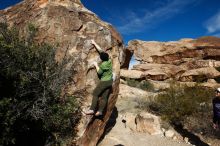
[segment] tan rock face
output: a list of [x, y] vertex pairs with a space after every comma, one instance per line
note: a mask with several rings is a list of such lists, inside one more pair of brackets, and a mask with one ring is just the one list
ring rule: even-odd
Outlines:
[[128, 128], [134, 132], [144, 133], [152, 135], [161, 135], [162, 133], [161, 127], [160, 124], [160, 118], [156, 116], [146, 112], [142, 112], [137, 114], [128, 112], [122, 114], [122, 120], [126, 121], [125, 124], [126, 128]]
[[[156, 61], [156, 56], [166, 56], [172, 60], [176, 60], [174, 59], [178, 57], [177, 55], [172, 55], [170, 54], [174, 54], [177, 52], [182, 52], [186, 50], [187, 50], [187, 48], [193, 49], [194, 48], [192, 42], [191, 44], [190, 40], [186, 41], [174, 42], [160, 42], [152, 41], [148, 42], [137, 40], [133, 40], [135, 41], [129, 41], [128, 45], [128, 49], [134, 51], [134, 54], [137, 60], [140, 60], [145, 62], [152, 63]], [[158, 63], [160, 62], [155, 62]]]
[[132, 99], [139, 98], [144, 98], [150, 96], [150, 93], [147, 92], [143, 90], [133, 87], [123, 84], [120, 84], [120, 89], [119, 96], [122, 98], [132, 98], [130, 99], [134, 98]]
[[196, 80], [196, 78], [205, 78], [201, 80], [207, 81], [209, 79], [213, 79], [219, 77], [219, 72], [213, 68], [220, 67], [220, 38], [214, 37], [203, 37], [198, 39], [192, 40], [194, 39], [183, 39], [179, 41], [167, 42], [160, 42], [152, 41], [148, 42], [136, 40], [129, 41], [127, 49], [134, 52], [135, 59], [142, 63], [134, 66], [132, 70], [143, 71], [145, 72], [141, 75], [148, 79], [161, 81], [169, 79], [174, 79], [178, 81], [191, 82]]
[[142, 71], [134, 70], [128, 70], [130, 71], [123, 69], [122, 68], [120, 74], [121, 78], [126, 78], [135, 79], [139, 79], [143, 78], [143, 72]]
[[72, 76], [73, 81], [69, 82], [65, 92], [68, 94], [78, 97], [82, 102], [83, 100], [82, 106], [89, 105], [92, 97], [91, 93], [97, 83], [98, 79], [95, 69], [90, 68], [91, 64], [91, 61], [100, 61], [99, 56], [96, 50], [89, 42], [89, 40], [93, 39], [106, 51], [110, 54], [113, 64], [113, 70], [117, 77], [114, 83], [112, 92], [110, 96], [107, 111], [102, 121], [95, 118], [88, 127], [83, 124], [84, 119], [82, 119], [78, 128], [78, 139], [79, 137], [78, 145], [95, 146], [103, 132], [106, 123], [111, 113], [117, 98], [119, 87], [119, 80], [120, 64], [119, 60], [124, 60], [120, 56], [123, 52], [122, 39], [118, 32], [109, 24], [102, 21], [93, 13], [88, 10], [81, 4], [80, 0], [26, 0], [12, 7], [0, 11], [0, 22], [7, 22], [11, 26], [15, 26], [19, 29], [21, 36], [28, 34], [28, 25], [31, 24], [39, 29], [34, 40], [38, 43], [46, 42], [57, 47], [56, 58], [60, 63], [65, 56], [70, 59], [67, 66], [69, 70], [73, 69]]
[[208, 68], [202, 68], [190, 70], [183, 73], [180, 78], [181, 81], [197, 81], [196, 77], [197, 78], [201, 78], [208, 79], [216, 78], [220, 76], [220, 72], [216, 70], [217, 69], [210, 67], [206, 67]]
[[136, 70], [140, 70], [145, 72], [141, 75], [143, 76], [147, 79], [149, 78], [155, 80], [165, 80], [169, 78], [178, 78], [180, 74], [186, 70], [186, 67], [182, 66], [180, 66], [169, 64], [159, 64], [153, 63], [155, 64], [149, 63], [145, 63], [147, 64], [139, 64], [134, 66], [133, 69]]

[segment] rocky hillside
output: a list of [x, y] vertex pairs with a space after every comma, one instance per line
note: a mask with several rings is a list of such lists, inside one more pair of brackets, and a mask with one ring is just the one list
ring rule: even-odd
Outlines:
[[[122, 78], [145, 79], [149, 79], [153, 81], [162, 81], [166, 82], [168, 80], [173, 79], [180, 82], [189, 83], [201, 82], [206, 86], [215, 86], [217, 78], [220, 76], [220, 72], [217, 70], [220, 66], [220, 39], [215, 37], [203, 37], [198, 39], [183, 39], [178, 41], [166, 42], [147, 41], [135, 40], [129, 41], [127, 49], [127, 61], [134, 53], [135, 60], [139, 62], [139, 65], [134, 65], [132, 71], [122, 70], [121, 74]], [[128, 63], [124, 63], [124, 67], [128, 67]]]
[[[166, 42], [147, 41], [135, 40], [129, 41], [128, 46], [125, 52], [126, 56], [125, 62], [122, 66], [121, 73], [121, 80], [118, 104], [118, 115], [124, 117], [125, 115], [127, 129], [133, 131], [133, 134], [138, 133], [152, 134], [150, 130], [157, 131], [161, 131], [161, 120], [158, 125], [157, 120], [152, 117], [147, 117], [150, 105], [155, 102], [159, 95], [168, 92], [172, 87], [172, 85], [177, 83], [181, 87], [193, 87], [199, 83], [200, 87], [205, 89], [202, 90], [208, 93], [208, 89], [219, 87], [220, 68], [220, 38], [214, 37], [203, 37], [196, 39], [182, 39], [178, 41]], [[180, 136], [181, 130], [173, 133], [172, 138], [176, 139], [180, 142], [183, 140], [188, 143], [189, 138], [192, 144], [199, 145], [218, 145], [219, 142], [217, 138], [213, 138], [209, 139], [206, 137], [208, 132], [204, 135], [198, 133], [192, 130], [192, 127], [196, 127], [196, 124], [192, 124], [196, 120], [192, 118], [191, 123], [187, 119], [184, 124], [184, 128], [188, 129], [191, 135], [194, 135], [199, 141], [192, 138], [194, 137], [184, 135]], [[212, 132], [209, 136], [213, 136], [213, 130], [210, 126], [212, 114], [211, 111], [211, 107], [208, 107], [206, 113], [204, 109], [202, 112], [210, 121], [204, 122], [204, 126]], [[117, 141], [115, 136], [120, 130], [113, 129], [114, 134], [110, 132], [106, 139], [111, 139]], [[129, 70], [129, 60], [130, 62], [133, 54], [137, 63]], [[203, 103], [211, 106], [211, 96], [200, 96], [205, 97], [209, 100]], [[161, 145], [162, 138], [152, 142], [152, 145]], [[165, 133], [170, 133], [173, 129], [171, 129], [164, 132], [162, 137], [168, 135]], [[128, 141], [123, 141], [123, 136], [121, 139], [117, 139], [122, 143], [126, 143]], [[168, 99], [167, 103], [172, 103], [172, 100]], [[174, 96], [180, 101], [181, 97]], [[191, 92], [188, 89], [185, 94]], [[199, 131], [201, 131], [202, 127], [198, 127]], [[200, 121], [204, 121], [200, 116]], [[162, 108], [166, 108], [165, 104]], [[159, 128], [154, 128], [159, 125]], [[175, 108], [173, 105], [171, 109]], [[197, 92], [194, 89], [193, 92]], [[145, 136], [146, 139], [149, 136]], [[126, 145], [132, 145], [131, 143]], [[192, 97], [191, 99], [196, 100]], [[174, 113], [174, 111], [170, 113]], [[149, 137], [149, 141], [151, 141]], [[188, 86], [181, 86], [186, 85]], [[205, 88], [210, 87], [212, 88]]]
[[69, 61], [66, 69], [72, 71], [72, 80], [68, 82], [64, 87], [63, 94], [71, 95], [78, 98], [81, 103], [81, 108], [87, 107], [90, 103], [92, 96], [91, 94], [98, 80], [96, 72], [94, 68], [90, 68], [90, 63], [93, 61], [99, 61], [99, 55], [95, 48], [91, 45], [90, 40], [94, 39], [103, 49], [109, 53], [113, 61], [113, 70], [117, 77], [114, 83], [113, 90], [110, 96], [109, 101], [108, 108], [103, 120], [93, 118], [89, 125], [86, 125], [86, 120], [85, 116], [82, 116], [78, 128], [76, 128], [78, 137], [76, 139], [78, 145], [94, 146], [97, 142], [102, 134], [107, 121], [108, 121], [109, 117], [116, 102], [119, 89], [119, 79], [120, 63], [123, 59], [119, 57], [123, 52], [122, 40], [120, 35], [118, 33], [111, 25], [100, 20], [95, 14], [84, 7], [79, 0], [25, 0], [20, 3], [4, 10], [0, 11], [0, 22], [9, 24], [10, 28], [14, 26], [19, 30], [21, 37], [28, 35], [28, 26], [31, 25], [38, 29], [37, 34], [35, 38], [34, 38], [37, 43], [48, 43], [57, 48], [55, 59], [60, 63], [64, 58], [68, 58]]
[[171, 128], [165, 130], [162, 126], [162, 122], [159, 116], [156, 116], [140, 108], [140, 104], [152, 96], [157, 93], [149, 92], [140, 89], [123, 84], [120, 84], [120, 88], [119, 95], [116, 105], [116, 107], [113, 111], [113, 113], [109, 121], [105, 136], [98, 146], [113, 146], [117, 145], [132, 146], [136, 145], [141, 146], [162, 146], [166, 145], [173, 146], [189, 146], [191, 145], [186, 139], [188, 138], [182, 136], [177, 132]]

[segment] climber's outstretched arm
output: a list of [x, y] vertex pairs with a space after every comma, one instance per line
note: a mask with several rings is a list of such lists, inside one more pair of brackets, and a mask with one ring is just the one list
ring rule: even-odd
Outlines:
[[99, 53], [104, 52], [98, 44], [93, 40], [91, 40], [91, 42], [95, 47], [98, 51]]

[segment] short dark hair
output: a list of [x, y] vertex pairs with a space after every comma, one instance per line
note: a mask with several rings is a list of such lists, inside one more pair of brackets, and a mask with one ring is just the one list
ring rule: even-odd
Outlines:
[[103, 61], [108, 61], [109, 60], [109, 56], [108, 53], [102, 52], [100, 54], [100, 59]]

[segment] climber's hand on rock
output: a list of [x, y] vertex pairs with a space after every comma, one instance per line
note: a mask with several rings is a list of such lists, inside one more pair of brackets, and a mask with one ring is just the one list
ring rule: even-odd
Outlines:
[[92, 38], [90, 41], [91, 44], [95, 45], [95, 42]]
[[88, 64], [88, 68], [95, 68], [94, 62], [96, 61], [92, 61], [91, 63], [91, 60]]
[[98, 66], [98, 65], [96, 61], [95, 61], [92, 63], [94, 66]]

